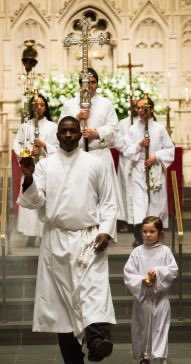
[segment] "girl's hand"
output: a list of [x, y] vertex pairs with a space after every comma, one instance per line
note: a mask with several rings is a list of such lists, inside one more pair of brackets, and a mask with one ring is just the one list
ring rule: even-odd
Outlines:
[[147, 286], [148, 287], [153, 287], [155, 285], [156, 279], [156, 273], [154, 269], [150, 269], [148, 272], [148, 274], [143, 280], [143, 284]]

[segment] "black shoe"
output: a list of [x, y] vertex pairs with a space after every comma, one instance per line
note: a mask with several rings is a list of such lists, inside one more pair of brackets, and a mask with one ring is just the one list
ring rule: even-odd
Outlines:
[[96, 362], [102, 361], [103, 359], [111, 354], [113, 349], [113, 345], [111, 341], [107, 339], [103, 339], [105, 340], [101, 340], [97, 341], [94, 347], [93, 353], [89, 352], [88, 359], [89, 361]]
[[142, 359], [140, 362], [140, 364], [150, 364], [150, 360], [146, 359]]

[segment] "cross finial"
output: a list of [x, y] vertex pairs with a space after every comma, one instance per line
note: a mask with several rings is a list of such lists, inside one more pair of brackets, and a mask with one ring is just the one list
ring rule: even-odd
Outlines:
[[131, 53], [128, 53], [128, 64], [120, 65], [119, 64], [118, 68], [128, 68], [129, 74], [129, 82], [130, 92], [129, 97], [130, 101], [131, 119], [131, 124], [133, 124], [133, 96], [132, 79], [132, 68], [137, 67], [143, 67], [143, 64], [132, 64], [131, 59]]

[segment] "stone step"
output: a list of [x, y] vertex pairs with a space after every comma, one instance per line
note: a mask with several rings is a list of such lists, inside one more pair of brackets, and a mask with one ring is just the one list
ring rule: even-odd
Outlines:
[[191, 211], [191, 196], [187, 197], [184, 198], [182, 209], [183, 207], [183, 211]]
[[[6, 275], [8, 276], [35, 275], [36, 275], [37, 272], [38, 256], [6, 256]], [[2, 257], [0, 257], [0, 273], [2, 270]]]
[[[56, 336], [52, 334], [34, 333], [31, 332], [31, 324], [33, 313], [37, 266], [38, 260], [38, 256], [18, 257], [8, 256], [6, 258], [7, 290], [6, 288], [7, 297], [6, 316], [2, 312], [2, 302], [0, 302], [0, 342], [4, 342], [9, 343], [9, 339], [14, 332], [15, 342], [19, 342], [32, 344], [55, 342]], [[132, 297], [128, 292], [123, 282], [123, 268], [129, 256], [121, 253], [120, 255], [109, 255], [110, 278], [111, 288], [118, 324], [112, 328], [112, 333], [114, 341], [120, 343], [130, 341], [130, 324], [132, 305]], [[178, 319], [179, 313], [179, 303], [177, 295], [178, 289], [178, 281], [175, 281], [171, 289], [170, 299], [172, 312], [171, 328], [170, 341], [191, 341], [191, 335], [188, 334], [191, 328], [191, 283], [191, 254], [183, 254], [183, 278], [182, 282], [183, 290], [182, 310], [184, 315], [184, 321], [180, 323]], [[6, 317], [7, 323], [2, 322]], [[0, 286], [2, 286], [2, 279], [0, 279]], [[0, 270], [1, 268], [1, 258], [0, 260]], [[2, 293], [0, 290], [0, 298]]]
[[[35, 293], [36, 279], [36, 275], [25, 275], [21, 276], [17, 275], [19, 276], [7, 276], [6, 279], [6, 295], [7, 299], [20, 298], [34, 298]], [[0, 278], [0, 298], [2, 295], [1, 296], [2, 289], [2, 278]]]
[[[109, 258], [109, 269], [112, 274], [121, 274], [122, 272], [129, 255], [121, 254], [117, 255], [110, 255]], [[182, 265], [183, 272], [191, 272], [191, 254], [187, 253], [189, 254], [183, 254], [183, 258]], [[178, 261], [178, 256], [176, 253], [175, 256], [176, 261]]]
[[[38, 256], [6, 256], [6, 272], [7, 276], [11, 276], [32, 275], [36, 275], [37, 269], [38, 260]], [[121, 274], [125, 265], [126, 262], [129, 256], [128, 254], [118, 254], [114, 255], [109, 255], [109, 269], [110, 273], [115, 274]], [[186, 255], [184, 252], [183, 256], [183, 260], [182, 264], [183, 268], [183, 272], [191, 272], [191, 254], [187, 253]], [[2, 257], [0, 257], [0, 273], [2, 270]], [[179, 255], [175, 254], [175, 259], [178, 260], [178, 256]]]
[[[34, 302], [34, 298], [17, 298], [10, 299], [10, 298], [6, 300], [6, 310], [4, 314], [2, 304], [0, 300], [0, 321], [6, 318], [8, 322], [20, 321], [23, 322], [32, 320], [33, 314]], [[113, 296], [113, 302], [117, 319], [130, 319], [132, 314], [132, 310], [133, 298], [132, 296]], [[191, 319], [191, 309], [190, 311], [191, 303], [191, 295], [186, 295], [188, 296], [183, 296], [182, 301], [182, 311], [184, 314], [184, 318]], [[178, 295], [170, 295], [170, 299], [172, 315], [172, 319], [176, 318], [180, 315], [179, 310], [179, 302]]]
[[[57, 335], [53, 333], [40, 333], [32, 332], [32, 321], [19, 322], [21, 321], [14, 321], [16, 322], [0, 323], [0, 345], [38, 345], [42, 345], [44, 344], [49, 345], [57, 343]], [[171, 322], [169, 334], [169, 342], [174, 343], [178, 342], [180, 343], [191, 342], [191, 320], [189, 319], [179, 320], [174, 318]], [[114, 343], [131, 343], [131, 320], [127, 319], [117, 319], [117, 325], [112, 325], [112, 339]]]
[[[169, 342], [187, 342], [191, 343], [191, 337], [190, 333], [191, 329], [191, 321], [190, 319], [186, 319], [182, 320], [175, 319], [171, 321], [170, 329], [169, 334]], [[112, 327], [112, 337], [115, 343], [130, 343], [131, 341], [131, 320], [125, 319], [121, 319], [117, 321], [117, 325], [116, 325]]]
[[191, 187], [184, 187], [183, 190], [183, 202], [185, 198], [190, 198], [191, 200]]
[[[113, 296], [113, 301], [116, 317], [118, 319], [131, 319], [132, 313], [133, 297], [131, 296], [118, 296], [114, 297]], [[172, 319], [176, 319], [180, 316], [179, 303], [178, 295], [171, 295], [169, 296], [171, 308], [171, 315]], [[182, 301], [181, 308], [185, 319], [190, 319], [191, 321], [191, 309], [190, 311], [191, 303], [191, 295], [188, 295], [183, 297], [181, 303]]]

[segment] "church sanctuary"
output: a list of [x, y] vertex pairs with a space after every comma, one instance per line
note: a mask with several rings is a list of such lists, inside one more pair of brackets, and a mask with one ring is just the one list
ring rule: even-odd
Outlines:
[[191, 0], [0, 0], [0, 364], [87, 364], [98, 362], [105, 364], [191, 364]]

